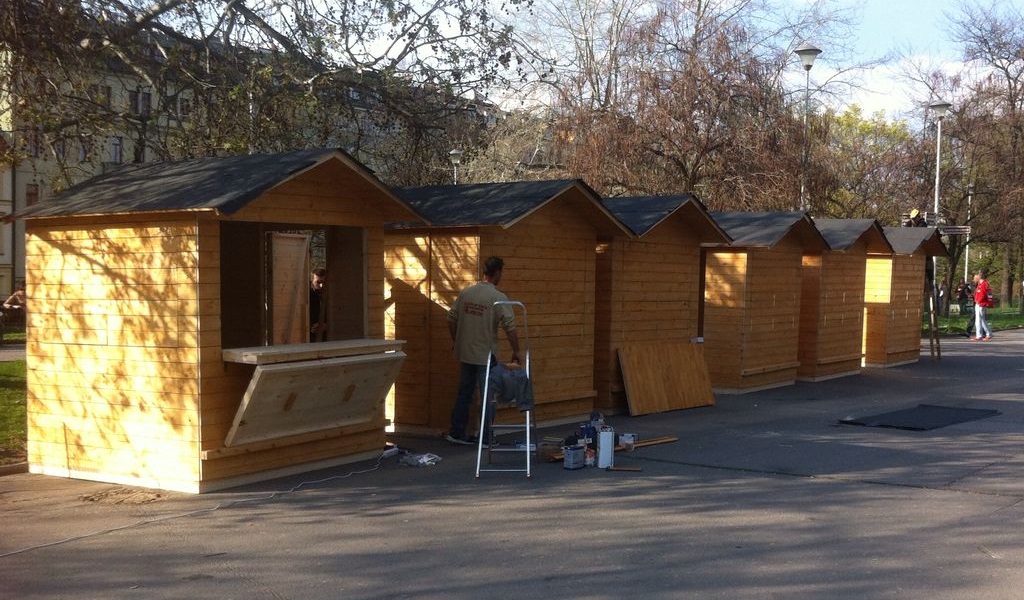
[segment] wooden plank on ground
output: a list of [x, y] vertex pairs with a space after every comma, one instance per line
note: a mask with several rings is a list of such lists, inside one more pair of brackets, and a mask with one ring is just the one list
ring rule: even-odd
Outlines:
[[[634, 443], [633, 448], [638, 448], [675, 442], [680, 439], [676, 436], [663, 436], [647, 439], [642, 439]], [[557, 452], [544, 457], [549, 462], [554, 462], [564, 460], [564, 452]], [[614, 447], [614, 451], [618, 452], [626, 449], [625, 445], [619, 444]]]
[[257, 366], [224, 444], [228, 447], [370, 422], [382, 418], [384, 401], [406, 355], [402, 352], [377, 354]]
[[623, 345], [618, 351], [630, 414], [635, 416], [688, 408], [714, 405], [715, 399], [701, 344], [688, 342], [652, 342]]

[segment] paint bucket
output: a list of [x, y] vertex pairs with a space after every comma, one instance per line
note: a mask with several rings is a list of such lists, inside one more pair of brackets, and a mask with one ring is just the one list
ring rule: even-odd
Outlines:
[[564, 468], [571, 470], [580, 469], [585, 467], [585, 446], [563, 447], [563, 456], [564, 454], [563, 464]]

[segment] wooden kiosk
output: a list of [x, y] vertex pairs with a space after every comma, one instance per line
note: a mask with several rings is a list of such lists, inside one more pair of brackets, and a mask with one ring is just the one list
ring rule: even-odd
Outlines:
[[[728, 243], [731, 239], [708, 214], [703, 204], [691, 194], [669, 196], [623, 197], [603, 199], [605, 206], [632, 230], [637, 239], [619, 238], [599, 246], [597, 260], [597, 314], [595, 368], [596, 399], [595, 408], [607, 414], [631, 413], [636, 414], [707, 405], [715, 401], [709, 387], [688, 379], [705, 376], [702, 345], [693, 343], [702, 334], [703, 296], [703, 270], [701, 266], [701, 245], [707, 243]], [[648, 407], [644, 397], [627, 398], [620, 352], [636, 356], [634, 380], [658, 383], [675, 378], [668, 386], [676, 392], [671, 401]], [[643, 395], [657, 399], [658, 393]]]
[[889, 367], [917, 362], [920, 358], [922, 322], [927, 290], [930, 286], [931, 257], [948, 257], [948, 252], [936, 228], [928, 227], [884, 227], [884, 233], [894, 251], [890, 254], [869, 254], [867, 264], [865, 294], [866, 305], [863, 338], [864, 366]]
[[862, 337], [865, 307], [864, 301], [867, 254], [891, 254], [892, 250], [879, 223], [873, 219], [813, 219], [814, 223], [831, 248], [818, 254], [805, 254], [803, 258], [799, 352], [798, 380], [818, 381], [860, 373], [862, 366]]
[[794, 384], [800, 363], [798, 353], [802, 264], [804, 254], [821, 254], [828, 245], [805, 212], [717, 212], [710, 215], [734, 241], [728, 246], [705, 248], [704, 333], [705, 353], [712, 383], [717, 391], [725, 393], [741, 393]]
[[[27, 221], [26, 275], [31, 308], [27, 330], [29, 458], [31, 472], [189, 492], [201, 492], [372, 457], [385, 448], [383, 402], [404, 358], [400, 342], [384, 340], [383, 223], [419, 217], [351, 156], [335, 149], [149, 164], [96, 177], [16, 216]], [[308, 344], [309, 238], [322, 240], [319, 252], [336, 284], [327, 293], [328, 341]]]
[[[452, 355], [446, 313], [461, 290], [480, 279], [483, 262], [492, 254], [503, 257], [506, 267], [500, 288], [512, 299], [523, 302], [528, 310], [528, 330], [532, 352], [531, 366], [538, 423], [577, 420], [594, 408], [595, 265], [597, 244], [619, 236], [630, 236], [629, 230], [606, 210], [595, 192], [580, 180], [562, 180], [439, 186], [403, 190], [400, 195], [434, 226], [413, 223], [388, 230], [386, 262], [393, 301], [389, 333], [407, 341], [405, 349], [409, 357], [396, 385], [394, 422], [399, 430], [436, 434], [448, 430], [458, 379], [458, 366]], [[507, 359], [508, 345], [501, 339], [500, 350]]]

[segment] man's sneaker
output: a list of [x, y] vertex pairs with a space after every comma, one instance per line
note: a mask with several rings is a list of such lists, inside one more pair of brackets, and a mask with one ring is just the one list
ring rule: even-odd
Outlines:
[[454, 444], [465, 445], [477, 445], [478, 443], [477, 439], [475, 438], [463, 436], [457, 436], [449, 433], [444, 437], [447, 441]]
[[991, 341], [992, 337], [990, 336], [986, 336], [981, 339], [984, 341]]

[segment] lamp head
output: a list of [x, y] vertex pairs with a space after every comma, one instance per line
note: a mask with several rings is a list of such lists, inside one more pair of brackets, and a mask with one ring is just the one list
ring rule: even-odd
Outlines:
[[456, 166], [460, 164], [463, 151], [458, 149], [454, 149], [449, 152], [449, 160], [452, 165]]
[[936, 119], [940, 120], [944, 118], [949, 110], [952, 106], [950, 103], [941, 100], [937, 100], [929, 105], [929, 107], [935, 114]]
[[821, 54], [822, 50], [807, 42], [804, 42], [793, 51], [799, 56], [805, 70], [809, 71], [812, 67], [817, 56]]

